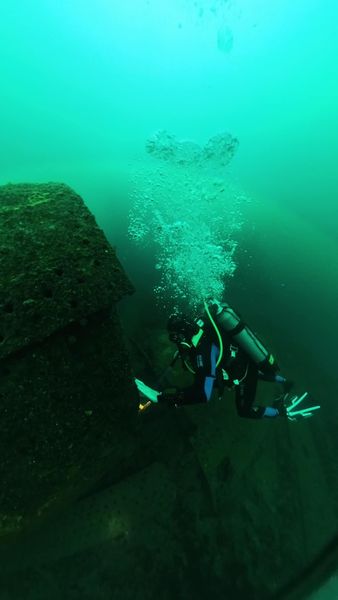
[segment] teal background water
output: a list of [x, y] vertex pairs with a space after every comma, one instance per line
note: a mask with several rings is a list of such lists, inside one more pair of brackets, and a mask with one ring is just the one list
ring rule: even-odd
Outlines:
[[[144, 140], [156, 129], [164, 127], [182, 136], [202, 141], [225, 127], [238, 137], [242, 146], [234, 164], [242, 181], [268, 202], [279, 202], [306, 217], [319, 220], [324, 229], [336, 232], [334, 209], [337, 175], [335, 160], [337, 152], [337, 5], [333, 2], [276, 0], [268, 4], [261, 0], [229, 2], [195, 2], [189, 0], [116, 2], [101, 1], [95, 4], [61, 1], [57, 3], [35, 0], [31, 2], [14, 0], [2, 4], [1, 33], [1, 181], [32, 177], [49, 178], [74, 172], [73, 179], [83, 174], [85, 180], [96, 178], [100, 163], [109, 159], [120, 162], [143, 150]], [[233, 46], [225, 54], [217, 47], [217, 33], [225, 24], [233, 33]]]
[[338, 145], [338, 6], [334, 1], [251, 0], [223, 1], [155, 0], [98, 1], [94, 3], [36, 0], [4, 0], [1, 7], [0, 32], [0, 132], [0, 183], [50, 180], [66, 182], [82, 195], [112, 243], [116, 244], [119, 256], [138, 290], [129, 312], [138, 318], [146, 299], [155, 304], [152, 288], [156, 275], [152, 248], [137, 253], [127, 235], [132, 169], [142, 170], [145, 140], [160, 127], [202, 144], [211, 136], [225, 129], [240, 139], [239, 149], [227, 171], [252, 199], [247, 215], [247, 227], [242, 231], [238, 256], [239, 268], [229, 290], [245, 313], [272, 343], [285, 368], [305, 386], [315, 391], [322, 406], [322, 432], [330, 420], [331, 432], [336, 425], [335, 404], [337, 393], [336, 355], [338, 323], [338, 171], [337, 167]]
[[[145, 140], [158, 128], [165, 128], [179, 136], [202, 143], [221, 130], [227, 130], [240, 139], [240, 148], [230, 169], [253, 199], [290, 213], [290, 219], [299, 216], [329, 236], [336, 238], [338, 225], [336, 206], [338, 183], [336, 160], [338, 146], [337, 75], [336, 70], [338, 9], [334, 2], [305, 1], [291, 2], [236, 1], [194, 0], [114, 2], [102, 1], [96, 4], [62, 1], [57, 4], [38, 0], [20, 2], [3, 2], [0, 27], [1, 61], [1, 114], [0, 182], [65, 180], [81, 193], [105, 230], [114, 237], [122, 256], [128, 261], [123, 219], [126, 213], [129, 164], [144, 154]], [[231, 43], [222, 47], [223, 32], [231, 38]]]

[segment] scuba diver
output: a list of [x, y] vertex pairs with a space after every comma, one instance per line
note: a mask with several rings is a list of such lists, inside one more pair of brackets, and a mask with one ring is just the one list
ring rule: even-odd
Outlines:
[[[200, 318], [194, 320], [182, 314], [172, 314], [169, 318], [167, 326], [170, 340], [178, 346], [170, 366], [171, 368], [180, 357], [183, 367], [195, 375], [192, 385], [183, 389], [177, 388], [159, 391], [148, 386], [139, 379], [134, 379], [142, 399], [146, 398], [147, 402], [139, 404], [141, 412], [153, 403], [164, 403], [175, 406], [209, 402], [215, 389], [219, 390], [217, 396], [222, 397], [225, 388], [234, 389], [237, 411], [239, 416], [253, 419], [283, 417], [293, 420], [311, 417], [320, 406], [313, 406], [301, 409], [300, 404], [309, 396], [307, 392], [300, 396], [290, 395], [292, 383], [278, 373], [280, 369], [274, 358], [236, 312], [227, 304], [213, 300], [208, 304], [204, 302], [205, 314]], [[258, 379], [281, 384], [283, 393], [268, 407], [254, 405]]]

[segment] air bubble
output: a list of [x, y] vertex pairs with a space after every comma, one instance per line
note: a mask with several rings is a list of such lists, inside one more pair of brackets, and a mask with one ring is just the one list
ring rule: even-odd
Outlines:
[[[174, 306], [186, 299], [191, 306], [200, 305], [206, 297], [223, 298], [229, 281], [236, 271], [236, 251], [238, 244], [237, 237], [244, 224], [243, 208], [249, 200], [239, 186], [235, 185], [220, 166], [219, 161], [213, 162], [213, 157], [208, 157], [207, 165], [195, 164], [191, 162], [183, 168], [168, 161], [161, 163], [161, 170], [156, 170], [153, 165], [135, 174], [132, 207], [130, 211], [128, 232], [131, 240], [142, 247], [150, 246], [154, 259], [153, 268], [160, 274], [160, 284], [153, 288], [157, 299], [163, 306]], [[202, 194], [212, 202], [203, 200]], [[219, 135], [212, 139], [219, 140]]]

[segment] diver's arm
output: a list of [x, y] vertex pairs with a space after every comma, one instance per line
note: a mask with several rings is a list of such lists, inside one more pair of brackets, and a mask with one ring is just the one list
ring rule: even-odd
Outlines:
[[158, 397], [158, 402], [160, 403], [164, 402], [175, 406], [189, 405], [208, 402], [212, 394], [215, 378], [210, 376], [202, 367], [196, 371], [194, 382], [191, 386], [184, 388], [171, 388], [163, 390]]
[[193, 385], [183, 389], [176, 387], [167, 388], [162, 391], [154, 389], [147, 385], [139, 379], [135, 379], [136, 385], [141, 396], [142, 397], [153, 403], [165, 403], [176, 406], [193, 404], [207, 402], [210, 398], [213, 390], [214, 380], [215, 378], [210, 376], [204, 372], [204, 369], [198, 369], [195, 375], [195, 379]]

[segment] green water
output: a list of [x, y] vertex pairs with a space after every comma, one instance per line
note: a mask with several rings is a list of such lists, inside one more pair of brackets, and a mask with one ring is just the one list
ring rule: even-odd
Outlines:
[[[186, 181], [198, 181], [191, 168], [151, 161], [146, 152], [146, 141], [163, 128], [181, 140], [190, 140], [203, 147], [211, 137], [225, 131], [238, 139], [239, 145], [233, 158], [220, 174], [228, 187], [235, 190], [233, 197], [239, 198], [237, 218], [242, 226], [231, 231], [231, 241], [236, 244], [234, 277], [226, 277], [224, 290], [273, 347], [283, 367], [305, 389], [311, 389], [322, 407], [316, 438], [329, 435], [333, 451], [322, 461], [330, 461], [335, 451], [334, 441], [338, 418], [336, 400], [338, 393], [337, 358], [338, 306], [338, 70], [338, 4], [332, 0], [124, 0], [99, 0], [92, 2], [57, 0], [3, 0], [0, 11], [0, 183], [61, 181], [70, 185], [81, 195], [114, 246], [138, 293], [123, 304], [122, 314], [130, 331], [141, 324], [164, 323], [174, 300], [172, 271], [164, 289], [165, 311], [156, 292], [163, 270], [168, 269], [168, 238], [153, 238], [147, 245], [136, 246], [128, 234], [135, 196], [153, 191], [163, 169], [170, 186], [162, 182], [157, 206], [170, 224], [174, 215], [167, 210], [176, 188], [180, 190], [176, 212], [187, 207], [208, 221], [204, 205], [181, 192]], [[196, 252], [189, 255], [195, 271], [202, 260], [196, 237]], [[328, 504], [338, 505], [338, 489], [331, 489]], [[219, 203], [210, 204], [210, 218], [220, 209]], [[154, 213], [141, 217], [154, 225]], [[188, 266], [181, 261], [181, 271]]]
[[[77, 1], [53, 3], [36, 0], [32, 2], [3, 2], [0, 28], [2, 61], [1, 66], [1, 180], [68, 178], [83, 189], [101, 173], [102, 161], [125, 165], [125, 161], [143, 152], [145, 139], [158, 128], [166, 128], [180, 136], [201, 142], [224, 128], [241, 140], [234, 168], [251, 192], [269, 202], [277, 202], [321, 224], [327, 231], [336, 232], [334, 201], [337, 182], [337, 91], [336, 60], [337, 8], [333, 2], [274, 2], [268, 7], [264, 1], [195, 2], [188, 0], [166, 1], [100, 2], [96, 5]], [[225, 24], [232, 31], [234, 45], [226, 52], [219, 50], [217, 34]], [[95, 206], [93, 194], [87, 201]]]

